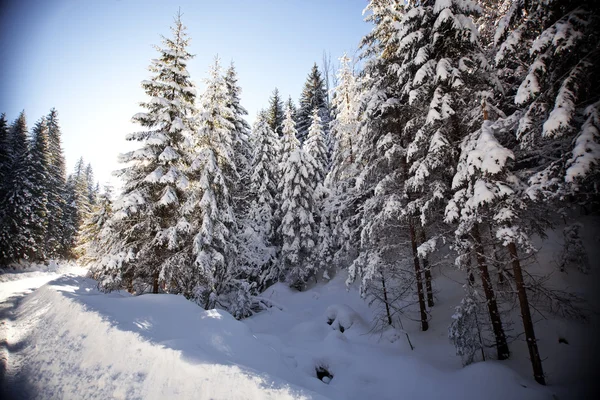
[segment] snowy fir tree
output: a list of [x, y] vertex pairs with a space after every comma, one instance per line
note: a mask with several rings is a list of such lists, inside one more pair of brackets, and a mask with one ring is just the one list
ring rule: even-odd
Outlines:
[[87, 218], [84, 220], [79, 232], [77, 246], [75, 252], [78, 257], [78, 262], [84, 265], [89, 265], [98, 262], [106, 249], [104, 247], [105, 243], [104, 238], [112, 233], [104, 229], [108, 228], [108, 222], [112, 216], [113, 190], [111, 186], [107, 185], [102, 192], [97, 195], [97, 198]]
[[246, 247], [252, 252], [253, 263], [256, 269], [252, 275], [258, 280], [259, 288], [264, 289], [272, 283], [278, 280], [277, 266], [273, 250], [276, 243], [275, 235], [276, 227], [275, 215], [278, 205], [277, 201], [278, 195], [277, 187], [280, 176], [278, 165], [272, 160], [279, 160], [279, 139], [277, 133], [272, 129], [268, 121], [268, 113], [259, 115], [254, 125], [252, 146], [254, 150], [252, 165], [252, 173], [250, 181], [250, 195], [251, 201], [247, 217], [249, 228], [247, 235], [247, 241], [254, 244]]
[[[39, 180], [44, 171], [40, 168], [42, 160], [34, 160], [30, 148], [25, 114], [22, 112], [10, 128], [10, 174], [6, 183], [6, 192], [2, 208], [0, 239], [0, 246], [3, 263], [7, 264], [24, 260], [40, 261], [39, 245], [43, 250], [43, 243], [39, 242], [41, 236], [43, 238], [45, 206], [44, 198], [35, 198], [35, 194], [40, 194]], [[36, 131], [42, 131], [42, 140], [48, 129], [41, 123], [36, 127]], [[39, 149], [43, 151], [43, 144], [41, 140]]]
[[308, 135], [308, 131], [311, 124], [311, 117], [314, 109], [317, 109], [321, 118], [326, 125], [329, 121], [329, 111], [326, 102], [326, 94], [324, 86], [324, 82], [320, 71], [315, 62], [306, 80], [299, 102], [299, 109], [297, 113], [297, 124], [298, 138], [302, 144]]
[[140, 148], [122, 155], [120, 160], [128, 165], [119, 172], [123, 181], [122, 194], [114, 201], [114, 215], [109, 222], [112, 227], [109, 250], [96, 267], [100, 270], [102, 287], [107, 290], [125, 287], [141, 291], [150, 290], [156, 294], [159, 290], [159, 284], [169, 285], [174, 271], [187, 261], [179, 252], [190, 229], [191, 222], [181, 216], [180, 210], [185, 191], [189, 185], [186, 169], [186, 140], [194, 130], [195, 101], [196, 91], [185, 66], [192, 56], [187, 50], [189, 40], [179, 14], [171, 30], [173, 35], [169, 38], [163, 37], [163, 47], [157, 47], [159, 58], [153, 60], [149, 69], [153, 75], [151, 79], [143, 81], [142, 85], [149, 99], [140, 105], [147, 111], [134, 115], [133, 120], [147, 129], [128, 135], [127, 140], [140, 142]]
[[7, 189], [6, 184], [7, 183], [11, 168], [11, 155], [10, 151], [11, 147], [8, 122], [4, 113], [0, 117], [0, 204], [2, 204], [5, 198]]
[[269, 99], [269, 104], [267, 110], [267, 122], [272, 130], [277, 133], [280, 138], [282, 135], [282, 126], [284, 115], [283, 102], [279, 93], [279, 89], [275, 88], [272, 93], [271, 97]]
[[341, 182], [355, 175], [354, 169], [357, 149], [356, 137], [359, 126], [359, 99], [358, 84], [351, 67], [351, 59], [345, 54], [340, 59], [340, 68], [338, 72], [338, 85], [335, 89], [334, 95], [332, 99], [332, 112], [336, 115], [331, 124], [331, 134], [333, 142], [333, 150], [331, 171], [329, 175], [329, 180], [337, 186]]
[[65, 213], [67, 212], [66, 193], [66, 169], [61, 140], [61, 132], [56, 109], [52, 109], [46, 119], [46, 123], [48, 128], [48, 150], [49, 154], [48, 169], [47, 200], [48, 219], [47, 224], [47, 232], [46, 249], [48, 257], [53, 258], [66, 257], [69, 253], [70, 249], [65, 239], [69, 236], [65, 231]]
[[297, 138], [297, 133], [290, 109], [288, 106], [283, 125], [283, 135], [281, 170], [281, 180], [279, 185], [280, 197], [280, 204], [279, 215], [280, 225], [278, 229], [282, 242], [279, 261], [279, 279], [283, 279], [292, 287], [302, 290], [308, 279], [316, 273], [315, 260], [316, 237], [318, 232], [314, 216], [317, 211], [314, 196], [313, 183], [316, 177], [312, 160], [302, 149]]
[[224, 297], [232, 292], [237, 270], [236, 256], [238, 252], [237, 225], [238, 221], [235, 214], [232, 193], [239, 178], [234, 156], [233, 132], [235, 127], [231, 121], [235, 112], [230, 106], [226, 83], [223, 74], [217, 57], [209, 72], [206, 82], [206, 89], [200, 99], [201, 106], [196, 122], [198, 128], [193, 138], [192, 143], [190, 174], [191, 184], [184, 208], [190, 222], [193, 239], [190, 243], [193, 256], [193, 268], [186, 274], [191, 280], [186, 288], [186, 295], [192, 297], [206, 309], [213, 308], [217, 305], [226, 306]]
[[325, 134], [318, 109], [314, 109], [311, 118], [311, 122], [306, 140], [303, 145], [303, 151], [313, 159], [314, 163], [315, 180], [313, 183], [314, 190], [323, 185], [326, 176], [329, 169], [328, 151], [327, 150]]
[[228, 98], [227, 105], [232, 111], [232, 116], [230, 120], [234, 127], [231, 134], [233, 143], [234, 160], [239, 177], [234, 190], [233, 195], [236, 206], [236, 211], [238, 215], [244, 214], [247, 203], [247, 192], [251, 171], [252, 154], [249, 141], [250, 127], [244, 116], [248, 114], [246, 110], [240, 103], [241, 89], [237, 82], [237, 74], [233, 62], [225, 73], [225, 82], [227, 89]]

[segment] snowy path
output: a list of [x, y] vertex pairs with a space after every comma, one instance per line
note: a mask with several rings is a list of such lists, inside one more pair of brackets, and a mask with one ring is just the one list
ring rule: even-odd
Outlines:
[[0, 397], [10, 399], [28, 399], [28, 392], [19, 381], [20, 377], [21, 361], [18, 353], [22, 348], [23, 344], [15, 340], [18, 328], [15, 328], [15, 314], [19, 303], [28, 294], [49, 282], [66, 274], [77, 275], [85, 275], [86, 269], [77, 266], [70, 265], [61, 267], [52, 266], [48, 268], [28, 270], [21, 272], [9, 272], [0, 275]]
[[[282, 284], [274, 285], [264, 295], [279, 305], [241, 323], [225, 312], [214, 310], [205, 311], [180, 296], [168, 295], [146, 295], [134, 297], [126, 293], [103, 294], [97, 291], [96, 282], [82, 276], [82, 270], [25, 274], [5, 278], [0, 284], [2, 299], [3, 347], [9, 367], [0, 392], [0, 398], [123, 399], [301, 399], [396, 399], [400, 393], [411, 399], [451, 398], [470, 399], [548, 399], [549, 392], [531, 387], [528, 381], [499, 363], [482, 363], [463, 369], [429, 363], [398, 341], [391, 343], [368, 333], [368, 308], [356, 293], [347, 291], [341, 279], [302, 293], [293, 292]], [[330, 381], [317, 379], [316, 370], [321, 365], [334, 375]]]

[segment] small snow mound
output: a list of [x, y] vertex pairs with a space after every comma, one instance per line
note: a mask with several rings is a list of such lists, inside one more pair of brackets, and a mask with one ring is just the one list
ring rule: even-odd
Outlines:
[[357, 323], [361, 323], [362, 322], [361, 318], [357, 312], [353, 309], [346, 305], [343, 304], [339, 305], [333, 305], [327, 308], [326, 313], [327, 324], [332, 326], [333, 329], [338, 330], [343, 333]]

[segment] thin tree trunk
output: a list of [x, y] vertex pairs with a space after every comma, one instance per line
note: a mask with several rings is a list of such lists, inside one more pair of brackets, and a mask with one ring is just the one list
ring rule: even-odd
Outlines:
[[386, 315], [388, 320], [388, 324], [392, 326], [392, 319], [389, 306], [388, 299], [387, 290], [384, 276], [382, 272], [380, 272], [381, 276], [381, 280], [383, 291], [384, 300], [386, 311]]
[[487, 305], [496, 341], [497, 354], [499, 360], [503, 360], [509, 357], [509, 350], [505, 333], [502, 324], [493, 288], [491, 282], [485, 256], [478, 225], [476, 223], [473, 229], [473, 235], [475, 242], [476, 257], [478, 264]]
[[[422, 259], [423, 267], [425, 278], [425, 282], [427, 298], [427, 303], [428, 307], [433, 307], [434, 305], [432, 285], [431, 269], [428, 262], [427, 257]], [[424, 229], [423, 227], [420, 231], [420, 237], [421, 245], [427, 241]]]
[[153, 292], [151, 293], [157, 294], [159, 291], [159, 278], [158, 280], [159, 275], [156, 271], [153, 275]]
[[417, 251], [417, 240], [413, 223], [412, 218], [408, 219], [409, 224], [409, 228], [412, 248], [413, 254], [413, 259], [415, 271], [417, 286], [418, 301], [419, 303], [421, 322], [421, 327], [422, 331], [428, 331], [428, 325], [425, 302], [425, 297], [423, 292], [423, 288], [422, 277], [419, 259]]
[[535, 380], [542, 385], [546, 384], [543, 371], [542, 363], [537, 345], [532, 318], [530, 311], [521, 267], [517, 252], [516, 246], [513, 242], [507, 245], [511, 258], [514, 276], [514, 278], [516, 283], [522, 318], [527, 343]]
[[498, 282], [499, 284], [503, 284], [505, 280], [504, 273], [504, 269], [499, 258], [497, 248], [495, 243], [492, 229], [491, 225], [488, 224], [489, 235], [490, 237], [494, 259], [494, 265], [497, 270], [498, 278]]

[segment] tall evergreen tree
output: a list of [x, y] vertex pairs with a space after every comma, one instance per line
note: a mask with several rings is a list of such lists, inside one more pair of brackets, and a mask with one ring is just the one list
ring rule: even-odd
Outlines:
[[276, 132], [272, 130], [268, 122], [267, 115], [260, 113], [254, 126], [253, 141], [254, 155], [252, 165], [252, 174], [250, 184], [251, 203], [249, 208], [248, 219], [252, 227], [251, 232], [252, 237], [247, 240], [256, 243], [253, 247], [255, 255], [257, 271], [256, 272], [259, 288], [264, 290], [269, 284], [277, 281], [278, 277], [276, 271], [277, 267], [273, 254], [266, 251], [267, 246], [271, 248], [276, 244], [275, 240], [277, 201], [278, 193], [277, 188], [280, 172], [277, 164], [272, 161], [279, 159], [279, 140]]
[[282, 135], [282, 124], [284, 119], [283, 102], [280, 96], [279, 92], [277, 88], [275, 88], [269, 100], [269, 105], [267, 111], [267, 122], [272, 130], [277, 133], [280, 138]]
[[34, 248], [32, 252], [32, 259], [38, 261], [42, 261], [47, 258], [46, 251], [46, 243], [48, 216], [47, 201], [49, 169], [49, 161], [48, 130], [45, 118], [43, 118], [33, 127], [29, 154], [27, 162], [28, 166], [28, 174], [31, 181], [31, 187], [30, 208], [32, 215], [31, 238]]
[[66, 172], [61, 140], [61, 132], [59, 124], [57, 111], [52, 109], [46, 119], [46, 123], [48, 128], [48, 147], [49, 155], [47, 197], [48, 220], [46, 246], [46, 251], [49, 257], [66, 257], [69, 250], [65, 241], [66, 238], [70, 236], [65, 230], [67, 220], [65, 216], [68, 211], [68, 206], [66, 202]]
[[10, 175], [12, 157], [10, 152], [11, 148], [10, 141], [9, 126], [4, 113], [0, 117], [0, 204], [2, 204], [6, 195], [8, 178]]
[[83, 223], [81, 227], [75, 252], [78, 257], [78, 262], [84, 265], [88, 265], [98, 262], [106, 249], [104, 247], [106, 243], [104, 239], [104, 235], [111, 235], [104, 229], [108, 228], [108, 223], [112, 216], [113, 190], [111, 186], [105, 186], [104, 191], [98, 194], [97, 200], [92, 209], [88, 217]]
[[237, 246], [237, 219], [235, 214], [232, 193], [240, 178], [235, 163], [234, 145], [232, 133], [236, 127], [231, 121], [235, 112], [230, 106], [226, 83], [222, 76], [221, 68], [218, 57], [210, 68], [205, 91], [200, 99], [201, 109], [197, 122], [198, 130], [193, 140], [191, 171], [191, 185], [185, 206], [189, 213], [193, 238], [188, 244], [194, 257], [192, 270], [188, 272], [192, 278], [187, 287], [187, 294], [207, 309], [220, 305], [227, 307], [226, 296], [233, 292], [234, 280], [238, 271], [236, 262]]
[[287, 107], [283, 131], [284, 135], [283, 139], [282, 162], [281, 167], [282, 175], [279, 188], [281, 194], [279, 214], [281, 223], [279, 227], [279, 233], [282, 239], [279, 277], [285, 279], [289, 285], [301, 290], [309, 277], [315, 274], [315, 242], [318, 230], [314, 217], [316, 209], [313, 186], [315, 175], [313, 163], [302, 149], [296, 135], [295, 124], [292, 117], [291, 110]]
[[325, 141], [325, 135], [318, 109], [314, 109], [311, 118], [311, 124], [308, 131], [308, 135], [303, 145], [303, 150], [311, 157], [314, 162], [315, 181], [313, 183], [313, 187], [316, 191], [319, 186], [323, 186], [325, 178], [329, 168], [329, 164], [327, 148]]
[[32, 195], [37, 191], [31, 178], [32, 171], [30, 161], [28, 143], [28, 134], [25, 113], [21, 112], [18, 118], [12, 125], [10, 131], [10, 142], [11, 164], [10, 176], [7, 185], [8, 189], [2, 207], [2, 223], [0, 235], [0, 246], [1, 256], [4, 263], [17, 262], [22, 259], [33, 259], [36, 255], [34, 236], [32, 231], [39, 222], [32, 206]]
[[240, 104], [241, 89], [237, 82], [237, 73], [232, 62], [225, 74], [225, 81], [228, 96], [227, 105], [232, 111], [232, 116], [230, 120], [234, 127], [232, 134], [234, 156], [234, 160], [239, 176], [233, 195], [236, 199], [236, 212], [241, 215], [244, 211], [244, 207], [247, 207], [247, 193], [251, 170], [252, 157], [250, 145], [250, 127], [245, 117], [248, 113], [244, 107]]
[[355, 77], [351, 68], [351, 59], [344, 54], [340, 59], [340, 69], [338, 72], [338, 82], [332, 101], [332, 106], [335, 113], [335, 117], [331, 123], [331, 133], [333, 144], [333, 148], [331, 172], [329, 179], [333, 182], [338, 182], [346, 180], [355, 174], [353, 170], [355, 164], [357, 148], [356, 137], [358, 132], [359, 124], [359, 103], [357, 82]]
[[153, 75], [151, 79], [141, 82], [149, 100], [140, 104], [147, 111], [134, 115], [133, 120], [143, 126], [146, 130], [128, 135], [127, 139], [140, 142], [141, 148], [121, 155], [121, 161], [130, 164], [119, 172], [124, 184], [121, 195], [114, 203], [114, 215], [110, 222], [112, 238], [108, 238], [110, 251], [100, 264], [101, 286], [107, 290], [125, 286], [140, 291], [150, 290], [157, 294], [161, 281], [170, 286], [175, 270], [186, 263], [187, 259], [180, 252], [189, 231], [191, 223], [181, 216], [180, 210], [189, 182], [186, 172], [186, 137], [190, 137], [194, 129], [193, 117], [196, 113], [194, 105], [196, 91], [185, 66], [192, 56], [187, 50], [189, 39], [179, 14], [175, 19], [170, 38], [163, 37], [163, 47], [157, 47], [159, 57], [153, 60], [149, 68]]
[[324, 123], [328, 124], [329, 120], [329, 115], [326, 104], [326, 97], [323, 78], [315, 62], [306, 80], [299, 102], [299, 108], [297, 116], [298, 138], [301, 143], [306, 139], [311, 122], [311, 117], [314, 109], [319, 110], [319, 115]]

